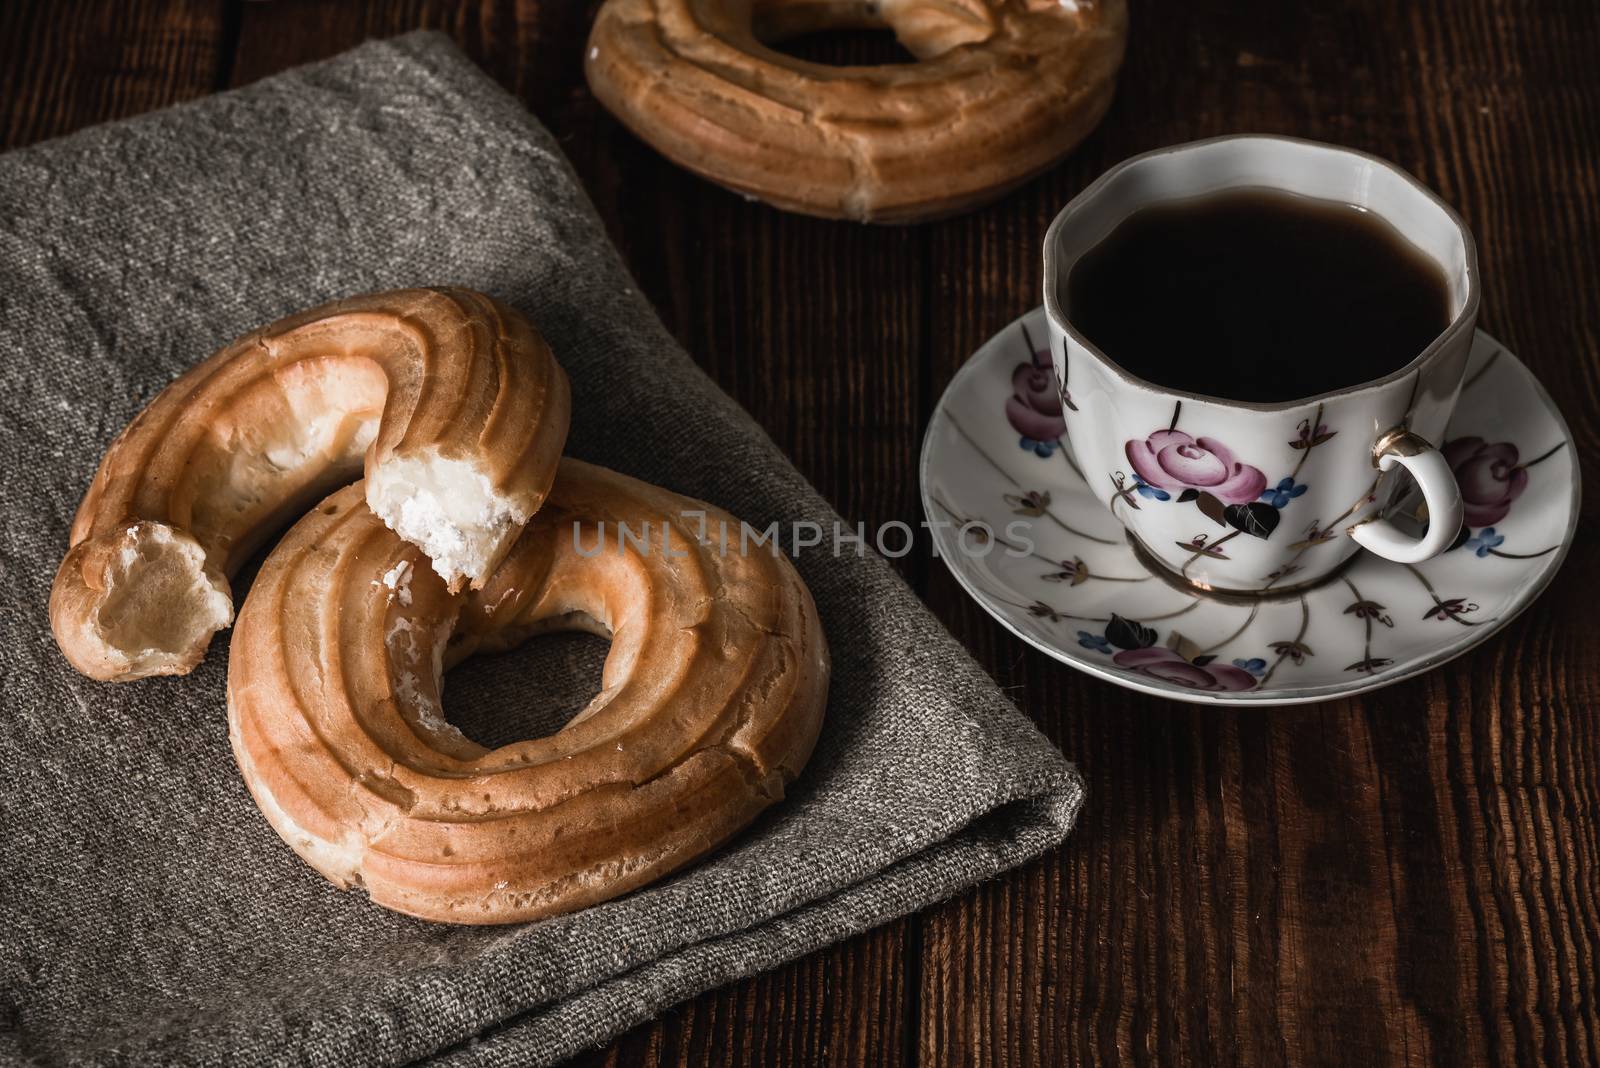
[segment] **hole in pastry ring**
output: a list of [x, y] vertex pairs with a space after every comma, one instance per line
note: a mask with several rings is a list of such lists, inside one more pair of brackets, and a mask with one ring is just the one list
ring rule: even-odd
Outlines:
[[[596, 97], [636, 135], [679, 164], [721, 185], [784, 209], [832, 218], [903, 223], [950, 214], [987, 202], [1052, 165], [1093, 129], [1108, 108], [1125, 46], [1127, 17], [1124, 0], [607, 0], [598, 13], [586, 52], [586, 77]], [[778, 53], [761, 42], [825, 28], [891, 28], [919, 63], [829, 68]]]
[[[359, 485], [340, 490], [296, 524], [269, 555], [241, 611], [230, 645], [228, 692], [230, 736], [240, 771], [270, 824], [303, 859], [339, 886], [363, 885], [379, 905], [431, 920], [466, 923], [511, 923], [574, 910], [639, 887], [714, 849], [780, 796], [810, 755], [819, 730], [829, 674], [828, 652], [811, 597], [789, 560], [759, 545], [741, 554], [739, 523], [718, 510], [602, 468], [564, 459], [551, 494], [499, 568], [481, 590], [451, 595], [415, 548], [396, 537], [365, 507]], [[600, 694], [557, 734], [487, 750], [462, 735], [441, 716], [440, 681], [444, 668], [475, 651], [508, 648], [529, 634], [579, 628], [612, 636]], [[530, 700], [538, 700], [538, 680], [529, 680]]]
[[233, 609], [228, 577], [267, 537], [333, 488], [365, 474], [369, 504], [391, 525], [426, 552], [451, 585], [481, 584], [543, 501], [555, 472], [570, 420], [570, 386], [545, 343], [522, 315], [479, 293], [460, 289], [409, 289], [353, 297], [290, 316], [235, 341], [169, 384], [111, 444], [76, 514], [68, 552], [54, 579], [49, 614], [58, 645], [78, 671], [109, 681], [188, 672], [201, 660], [213, 634], [231, 623]]

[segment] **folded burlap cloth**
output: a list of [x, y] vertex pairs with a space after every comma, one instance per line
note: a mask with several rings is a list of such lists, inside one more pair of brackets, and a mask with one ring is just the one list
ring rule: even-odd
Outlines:
[[[545, 1064], [599, 1043], [677, 1002], [932, 903], [1043, 852], [1066, 835], [1083, 796], [1078, 774], [1001, 693], [881, 560], [814, 550], [799, 556], [831, 645], [835, 669], [821, 742], [790, 796], [715, 856], [663, 883], [573, 915], [521, 926], [464, 929], [415, 921], [330, 886], [279, 840], [253, 805], [230, 756], [224, 703], [227, 633], [192, 676], [109, 686], [77, 677], [54, 647], [45, 615], [48, 590], [78, 501], [111, 438], [174, 376], [237, 334], [301, 307], [360, 291], [439, 282], [478, 288], [519, 307], [535, 321], [573, 380], [571, 453], [721, 505], [757, 526], [836, 517], [750, 417], [705, 377], [665, 331], [630, 279], [551, 135], [440, 36], [410, 35], [191, 104], [0, 156], [0, 673], [0, 1059], [89, 1062]], [[452, 710], [481, 706], [513, 718], [524, 705], [573, 708], [572, 684], [596, 682], [528, 651], [467, 664]], [[473, 719], [479, 737], [508, 728]]]

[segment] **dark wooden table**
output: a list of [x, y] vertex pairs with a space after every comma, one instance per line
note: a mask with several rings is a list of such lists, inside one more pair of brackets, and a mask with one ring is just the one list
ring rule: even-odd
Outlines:
[[[1066, 848], [954, 901], [679, 1007], [582, 1062], [604, 1064], [1551, 1063], [1600, 1062], [1600, 640], [1592, 601], [1600, 581], [1592, 491], [1577, 544], [1552, 590], [1503, 633], [1447, 668], [1362, 698], [1305, 708], [1224, 713], [1138, 696], [1076, 673], [1009, 638], [925, 552], [898, 562], [905, 576], [1089, 779], [1089, 802]], [[680, 341], [762, 424], [850, 520], [919, 520], [915, 465], [925, 421], [949, 378], [978, 343], [1040, 298], [1039, 239], [1057, 208], [1112, 162], [1158, 145], [1234, 131], [1284, 132], [1348, 144], [1399, 161], [1460, 209], [1477, 236], [1485, 282], [1482, 325], [1511, 346], [1560, 400], [1589, 479], [1600, 467], [1600, 6], [1591, 1], [1376, 0], [1300, 5], [1274, 0], [1134, 0], [1129, 56], [1110, 116], [1068, 162], [989, 209], [935, 225], [884, 230], [784, 215], [723, 192], [668, 165], [596, 106], [580, 73], [592, 2], [34, 1], [0, 3], [0, 144], [18, 145], [213, 92], [413, 26], [441, 27], [558, 134], [645, 290]], [[811, 59], [863, 61], [892, 50], [884, 40], [836, 38], [804, 44]]]

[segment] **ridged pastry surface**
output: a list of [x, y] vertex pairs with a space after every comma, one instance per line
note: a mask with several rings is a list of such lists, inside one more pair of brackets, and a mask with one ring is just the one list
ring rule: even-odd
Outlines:
[[77, 669], [96, 678], [116, 680], [188, 672], [201, 659], [212, 634], [232, 620], [230, 574], [270, 535], [333, 488], [365, 475], [375, 509], [430, 551], [453, 585], [482, 582], [547, 494], [571, 419], [569, 383], [544, 342], [523, 316], [481, 294], [463, 289], [408, 289], [360, 296], [304, 311], [243, 336], [172, 382], [111, 444], [79, 508], [51, 596], [51, 620], [58, 644]]
[[[268, 555], [231, 636], [228, 692], [230, 734], [238, 764], [265, 817], [303, 859], [339, 886], [363, 885], [376, 903], [428, 920], [480, 924], [529, 920], [584, 907], [646, 884], [717, 847], [780, 796], [808, 759], [820, 728], [829, 674], [827, 646], [809, 593], [790, 562], [765, 546], [742, 546], [739, 523], [717, 509], [598, 467], [564, 459], [550, 496], [483, 588], [453, 595], [415, 548], [395, 536], [365, 506], [360, 486], [345, 487], [307, 514]], [[556, 734], [487, 750], [458, 733], [442, 716], [441, 683], [445, 668], [473, 652], [506, 649], [531, 634], [578, 628], [611, 636], [600, 694]], [[526, 700], [540, 701], [540, 680], [529, 678]]]
[[[591, 31], [586, 60], [586, 76], [598, 99], [638, 136], [681, 165], [736, 191], [796, 212], [866, 221], [904, 222], [952, 214], [994, 198], [1059, 160], [1097, 124], [1109, 105], [1127, 37], [1125, 0], [668, 0], [606, 0]], [[919, 62], [866, 67], [829, 67], [781, 54], [762, 42], [827, 28], [889, 27]]]

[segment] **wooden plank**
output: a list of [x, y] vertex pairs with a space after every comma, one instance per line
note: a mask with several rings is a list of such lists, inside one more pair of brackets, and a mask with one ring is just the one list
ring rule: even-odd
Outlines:
[[222, 5], [201, 0], [180, 0], [167, 4], [100, 1], [77, 3], [11, 3], [0, 7], [0, 147], [15, 147], [208, 93], [217, 87], [227, 47]]
[[734, 1068], [739, 1065], [802, 1068], [823, 1065], [883, 1065], [900, 1063], [907, 1034], [902, 1003], [907, 992], [900, 976], [906, 948], [901, 937], [904, 925], [896, 923], [781, 968], [713, 992], [676, 1007], [651, 1024], [635, 1029], [608, 1048], [574, 1058], [573, 1066], [685, 1065], [700, 1068]]

